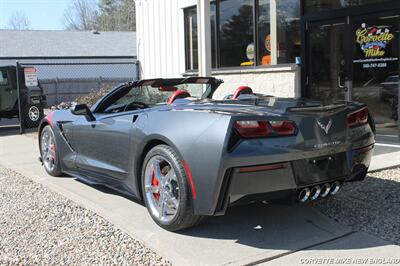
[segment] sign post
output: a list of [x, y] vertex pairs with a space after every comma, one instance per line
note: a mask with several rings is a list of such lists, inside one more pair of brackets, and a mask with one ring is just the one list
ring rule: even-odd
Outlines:
[[22, 82], [21, 79], [21, 67], [19, 62], [17, 60], [16, 62], [16, 80], [17, 84], [18, 102], [18, 113], [20, 130], [20, 134], [23, 134], [24, 132], [24, 119], [22, 111], [21, 94], [20, 83]]

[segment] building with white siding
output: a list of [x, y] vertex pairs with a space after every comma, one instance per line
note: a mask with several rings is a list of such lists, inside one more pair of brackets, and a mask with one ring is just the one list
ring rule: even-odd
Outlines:
[[[206, 0], [136, 0], [137, 20], [137, 49], [140, 66], [139, 73], [142, 78], [173, 77], [197, 74], [208, 68], [203, 66], [209, 64], [212, 68], [211, 75], [226, 81], [213, 97], [220, 98], [232, 93], [239, 85], [248, 85], [256, 92], [285, 97], [307, 97], [324, 101], [343, 100], [352, 100], [366, 102], [378, 125], [378, 134], [397, 141], [400, 134], [399, 125], [399, 59], [400, 1], [396, 0], [220, 0], [210, 1], [209, 13]], [[210, 62], [203, 58], [210, 58]]]

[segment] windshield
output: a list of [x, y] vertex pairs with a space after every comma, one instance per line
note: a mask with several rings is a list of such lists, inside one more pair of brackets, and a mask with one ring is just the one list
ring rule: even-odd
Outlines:
[[208, 84], [185, 83], [174, 86], [162, 86], [158, 87], [150, 86], [142, 86], [123, 89], [113, 95], [98, 108], [97, 112], [109, 113], [113, 113], [131, 110], [142, 109], [157, 105], [166, 104], [168, 100], [175, 91], [180, 90], [184, 90], [188, 92], [191, 98], [201, 98], [210, 85]]

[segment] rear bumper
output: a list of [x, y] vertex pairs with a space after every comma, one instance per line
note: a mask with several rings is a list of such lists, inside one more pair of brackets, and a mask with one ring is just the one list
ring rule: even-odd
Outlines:
[[238, 200], [246, 199], [249, 201], [256, 200], [268, 200], [295, 199], [300, 190], [306, 187], [310, 187], [330, 183], [337, 181], [341, 182], [358, 181], [363, 180], [368, 169], [372, 157], [373, 149], [373, 145], [369, 145], [361, 148], [326, 156], [309, 158], [264, 165], [243, 166], [235, 167], [228, 169], [225, 174], [217, 204], [215, 215], [220, 215], [225, 213], [227, 207], [232, 203]]

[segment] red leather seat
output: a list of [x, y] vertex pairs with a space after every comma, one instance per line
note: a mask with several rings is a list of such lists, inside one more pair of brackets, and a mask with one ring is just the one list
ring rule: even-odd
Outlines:
[[167, 102], [168, 104], [172, 104], [176, 99], [180, 99], [190, 97], [192, 96], [187, 91], [183, 90], [178, 90], [174, 92], [169, 98]]
[[239, 96], [243, 94], [253, 94], [253, 92], [251, 88], [247, 86], [241, 86], [237, 88], [232, 98], [233, 99], [237, 100]]

